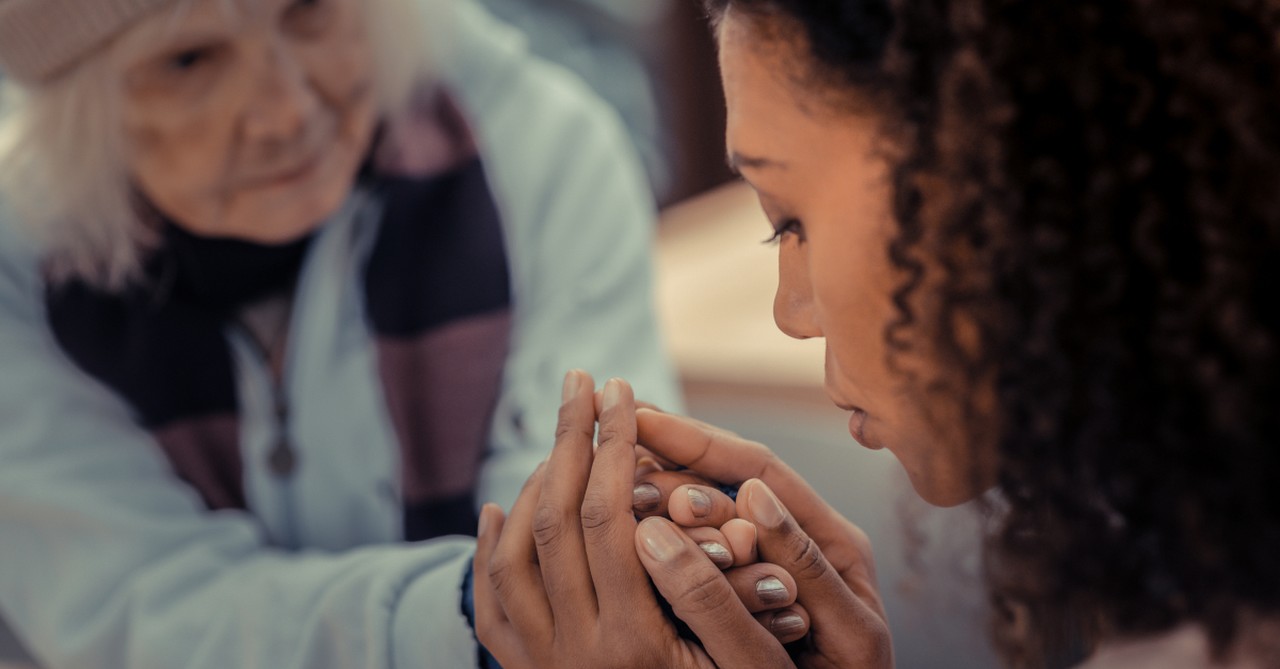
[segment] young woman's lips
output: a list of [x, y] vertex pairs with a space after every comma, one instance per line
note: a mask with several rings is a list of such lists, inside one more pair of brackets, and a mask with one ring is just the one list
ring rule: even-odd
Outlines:
[[880, 450], [880, 446], [869, 443], [866, 437], [865, 430], [868, 418], [866, 411], [855, 406], [843, 404], [837, 404], [842, 409], [851, 412], [848, 426], [850, 434], [861, 446], [873, 450]]
[[864, 428], [866, 424], [867, 416], [866, 412], [856, 408], [850, 408], [851, 414], [849, 421], [849, 430], [851, 435], [860, 445], [870, 448], [865, 436]]

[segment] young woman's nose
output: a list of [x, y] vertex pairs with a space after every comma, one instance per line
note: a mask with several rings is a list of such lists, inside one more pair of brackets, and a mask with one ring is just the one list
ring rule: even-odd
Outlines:
[[807, 265], [803, 260], [801, 249], [789, 249], [784, 247], [779, 254], [779, 281], [774, 303], [774, 319], [779, 329], [788, 336], [799, 339], [805, 339], [823, 336], [813, 298], [813, 293]]
[[274, 44], [265, 48], [256, 65], [252, 98], [245, 118], [245, 132], [247, 139], [255, 141], [284, 141], [300, 136], [320, 102], [305, 68], [287, 44]]

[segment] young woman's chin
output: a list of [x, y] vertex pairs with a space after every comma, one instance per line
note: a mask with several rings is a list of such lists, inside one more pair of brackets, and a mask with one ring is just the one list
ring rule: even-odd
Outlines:
[[931, 444], [932, 449], [901, 448], [890, 442], [885, 448], [893, 453], [903, 467], [916, 494], [931, 505], [939, 507], [953, 507], [975, 500], [995, 485], [994, 467], [979, 462], [967, 453], [951, 450], [941, 453], [935, 450], [943, 446], [937, 443]]

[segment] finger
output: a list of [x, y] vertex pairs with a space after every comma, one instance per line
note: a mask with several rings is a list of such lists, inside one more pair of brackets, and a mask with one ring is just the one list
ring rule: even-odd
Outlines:
[[721, 531], [715, 528], [707, 527], [696, 527], [694, 528], [684, 528], [685, 534], [690, 537], [707, 556], [719, 569], [724, 570], [733, 566], [736, 561], [729, 542]]
[[706, 526], [711, 527], [720, 527], [738, 515], [735, 502], [718, 489], [702, 485], [685, 485], [678, 488], [669, 496], [667, 512], [672, 521], [680, 525], [688, 527]]
[[522, 637], [540, 643], [551, 637], [553, 626], [550, 605], [546, 597], [532, 532], [532, 523], [545, 471], [545, 464], [541, 464], [526, 482], [509, 515], [503, 523], [502, 531], [490, 556], [487, 571], [489, 585], [501, 604], [503, 613]]
[[842, 569], [853, 568], [875, 570], [870, 547], [864, 535], [832, 508], [794, 471], [763, 445], [702, 424], [695, 420], [670, 414], [641, 410], [636, 412], [639, 442], [654, 452], [719, 482], [736, 485], [754, 477], [765, 482], [796, 515], [798, 521], [828, 553], [828, 557]]
[[591, 402], [593, 383], [585, 372], [574, 370], [566, 374], [555, 444], [547, 464], [541, 493], [533, 520], [532, 530], [548, 600], [558, 629], [580, 629], [596, 616], [596, 599], [586, 558], [580, 518], [580, 512], [592, 465], [596, 418]]
[[[639, 517], [660, 516], [668, 516], [671, 496], [683, 485], [700, 485], [710, 493], [712, 504], [722, 512], [730, 513], [729, 517], [734, 517], [733, 501], [717, 488], [709, 484], [710, 480], [690, 470], [653, 472], [637, 479], [633, 493], [633, 510]], [[692, 522], [690, 517], [686, 517], [689, 526], [719, 526], [710, 522]]]
[[734, 566], [744, 566], [758, 561], [758, 555], [756, 547], [757, 537], [757, 530], [751, 522], [740, 518], [733, 518], [725, 523], [721, 528], [721, 532], [724, 536], [734, 557]]
[[[598, 416], [603, 410], [603, 389], [595, 392], [593, 397], [595, 408]], [[635, 400], [635, 407], [653, 411], [662, 412], [662, 410], [658, 405], [641, 400]]]
[[801, 639], [809, 632], [811, 621], [808, 613], [798, 604], [781, 610], [762, 612], [754, 615], [761, 626], [768, 630], [783, 644], [792, 643]]
[[745, 607], [753, 613], [784, 608], [796, 602], [798, 591], [796, 581], [782, 566], [767, 563], [758, 563], [731, 569], [725, 572], [726, 578]]
[[738, 499], [740, 515], [757, 526], [757, 547], [762, 560], [783, 568], [795, 579], [798, 601], [812, 616], [812, 636], [824, 653], [839, 655], [860, 666], [877, 666], [891, 656], [883, 612], [858, 594], [855, 589], [874, 594], [878, 591], [865, 572], [860, 576], [839, 573], [826, 558], [818, 544], [805, 532], [767, 485], [753, 478], [741, 486]]
[[516, 630], [507, 617], [489, 578], [489, 565], [502, 531], [505, 519], [501, 508], [493, 504], [486, 504], [481, 510], [477, 535], [477, 547], [473, 562], [473, 580], [475, 631], [479, 641], [506, 669], [516, 669], [534, 666]]
[[786, 651], [773, 635], [756, 620], [741, 603], [736, 592], [725, 577], [679, 528], [664, 518], [647, 518], [640, 523], [635, 538], [637, 551], [648, 573], [677, 616], [686, 623], [702, 642], [708, 654], [722, 667], [750, 666], [795, 667]]
[[509, 621], [502, 609], [501, 601], [492, 587], [489, 575], [490, 560], [497, 546], [505, 518], [501, 508], [489, 502], [482, 507], [478, 524], [476, 552], [473, 561], [473, 577], [476, 620], [478, 629], [485, 626], [495, 627], [508, 625]]
[[636, 462], [635, 477], [638, 480], [647, 475], [663, 471], [663, 466], [652, 457], [647, 455], [640, 455], [643, 449], [637, 448], [636, 451], [637, 458]]
[[632, 507], [635, 461], [635, 406], [631, 388], [624, 380], [612, 379], [605, 384], [602, 410], [599, 415], [599, 444], [581, 508], [581, 518], [587, 561], [600, 608], [601, 618], [606, 627], [632, 625], [638, 620], [647, 620], [656, 625], [661, 618], [661, 612], [634, 548], [636, 522]]
[[637, 411], [637, 426], [639, 443], [654, 453], [717, 481], [730, 484], [738, 484], [751, 478], [762, 478], [785, 465], [765, 446], [757, 442], [750, 441], [687, 417], [641, 409]]

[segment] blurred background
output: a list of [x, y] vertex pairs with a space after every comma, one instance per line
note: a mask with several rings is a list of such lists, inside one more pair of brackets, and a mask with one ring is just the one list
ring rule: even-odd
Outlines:
[[[892, 455], [860, 449], [847, 433], [847, 415], [830, 404], [822, 391], [822, 343], [789, 340], [772, 323], [772, 299], [776, 278], [775, 251], [758, 243], [770, 233], [749, 189], [733, 180], [725, 166], [723, 142], [724, 111], [713, 44], [697, 0], [483, 0], [496, 14], [527, 32], [533, 51], [576, 72], [620, 112], [642, 157], [664, 212], [659, 231], [658, 302], [667, 337], [680, 370], [690, 414], [769, 445], [811, 481], [834, 506], [868, 533], [875, 547], [879, 580], [893, 631], [898, 666], [907, 669], [984, 669], [998, 666], [986, 638], [984, 598], [979, 582], [978, 519], [973, 508], [931, 509], [916, 499]], [[28, 669], [32, 665], [0, 620], [0, 669]]]

